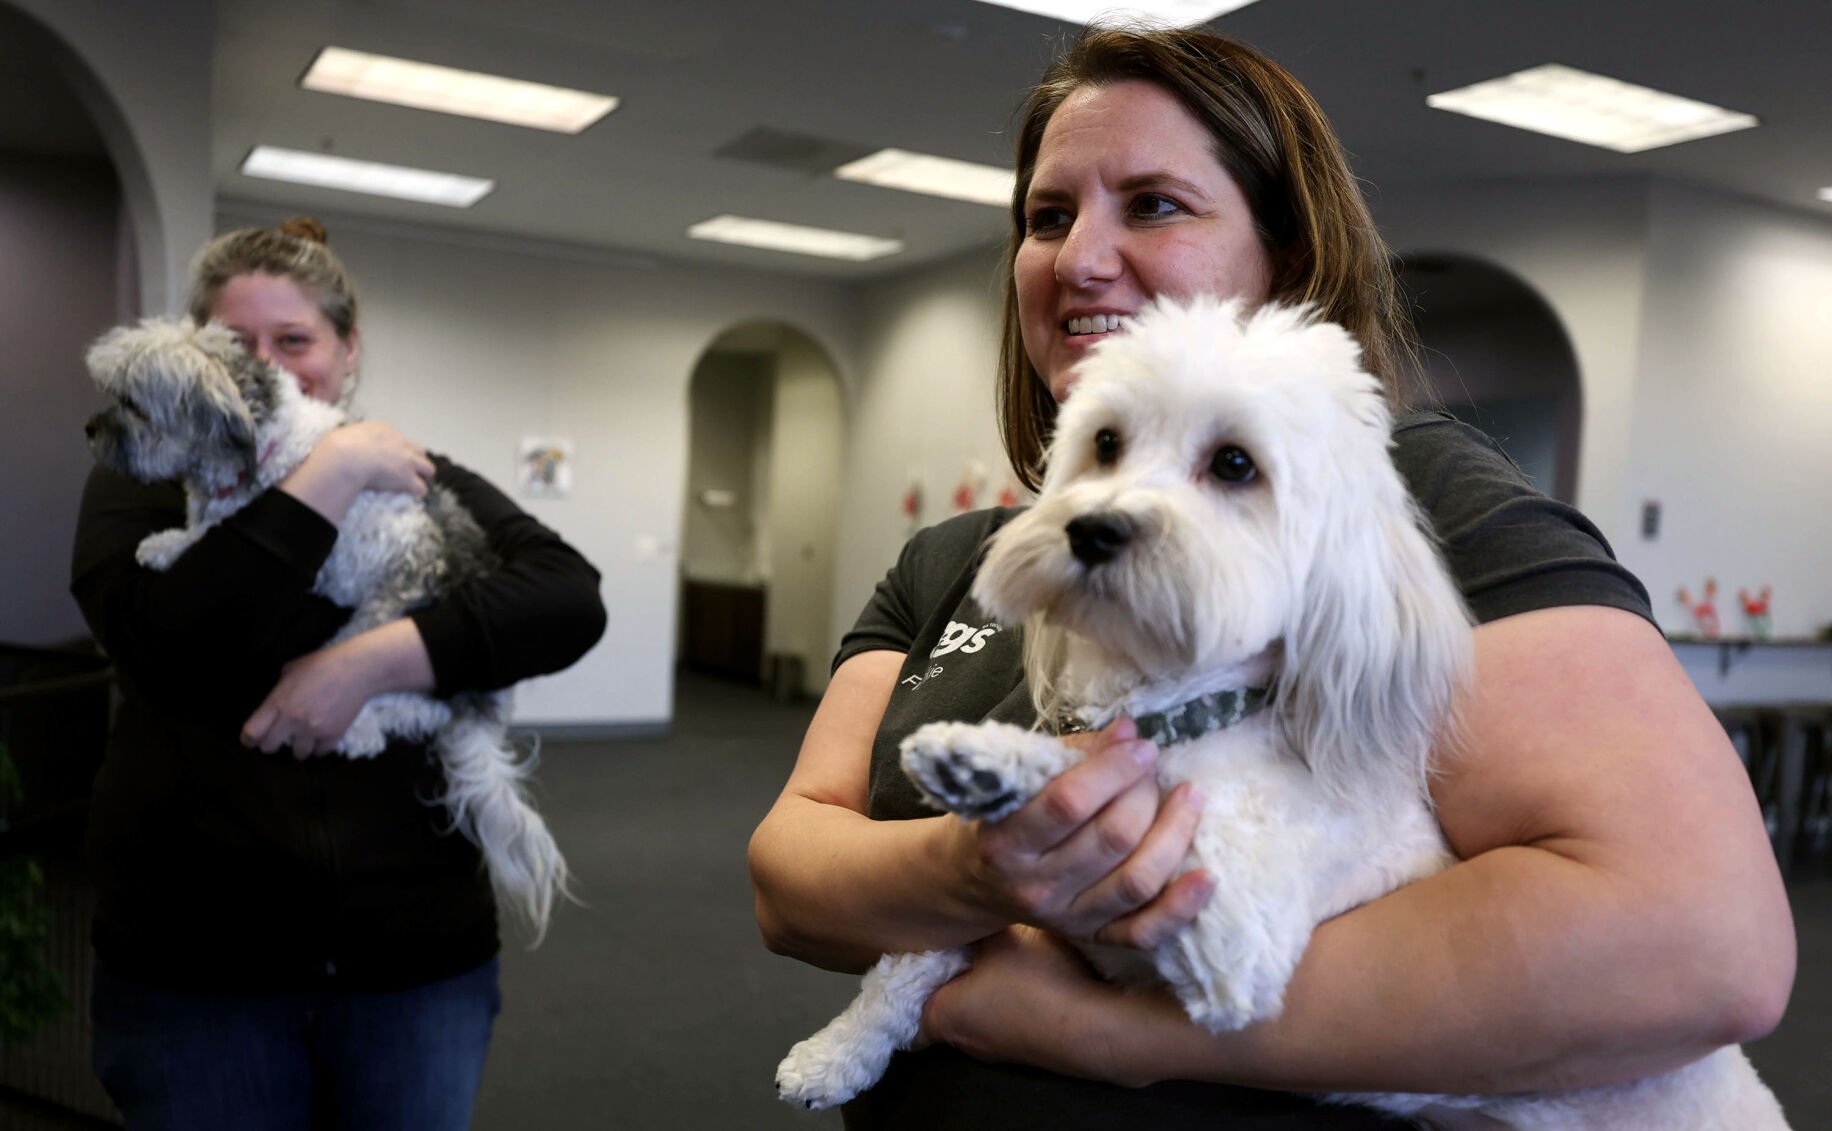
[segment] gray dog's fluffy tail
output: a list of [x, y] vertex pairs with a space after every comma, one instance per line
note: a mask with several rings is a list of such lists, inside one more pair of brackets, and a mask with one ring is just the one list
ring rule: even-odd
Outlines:
[[569, 870], [548, 828], [528, 797], [526, 782], [535, 765], [532, 758], [518, 760], [503, 728], [490, 720], [460, 715], [437, 734], [434, 744], [447, 780], [447, 794], [442, 800], [458, 826], [482, 850], [498, 902], [531, 928], [535, 947], [543, 940], [556, 897], [571, 898]]

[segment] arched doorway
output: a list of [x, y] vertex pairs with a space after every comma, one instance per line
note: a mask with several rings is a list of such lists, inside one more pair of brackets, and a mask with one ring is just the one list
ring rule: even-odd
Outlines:
[[1415, 253], [1402, 256], [1396, 264], [1402, 289], [1410, 303], [1427, 378], [1446, 409], [1495, 438], [1543, 492], [1567, 502], [1576, 500], [1583, 391], [1575, 351], [1553, 308], [1530, 285], [1506, 269], [1474, 257], [1450, 253]]
[[683, 505], [678, 662], [687, 667], [766, 686], [783, 698], [818, 692], [825, 687], [831, 632], [832, 581], [841, 467], [842, 407], [838, 375], [824, 350], [804, 332], [781, 323], [755, 322], [731, 327], [711, 343], [697, 363], [690, 382], [687, 492]]
[[88, 635], [67, 589], [69, 557], [81, 489], [92, 460], [83, 441], [82, 424], [101, 404], [83, 369], [83, 352], [96, 335], [139, 309], [134, 250], [134, 218], [102, 125], [93, 117], [72, 52], [43, 26], [0, 3], [0, 103], [13, 111], [0, 117], [0, 293], [0, 341], [6, 342], [8, 361], [0, 376], [0, 475], [9, 486], [0, 500], [0, 524], [14, 550], [0, 558], [0, 643], [37, 646], [61, 645]]

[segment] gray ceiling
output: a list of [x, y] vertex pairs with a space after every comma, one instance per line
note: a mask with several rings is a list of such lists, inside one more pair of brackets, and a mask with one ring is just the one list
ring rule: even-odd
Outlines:
[[[214, 172], [220, 196], [233, 201], [392, 218], [689, 259], [850, 279], [886, 274], [1001, 238], [1001, 210], [855, 185], [716, 155], [716, 151], [759, 127], [869, 147], [889, 145], [990, 163], [1009, 162], [1009, 116], [1066, 26], [971, 0], [520, 0], [218, 0]], [[1410, 184], [1492, 177], [1656, 174], [1832, 216], [1814, 193], [1832, 182], [1832, 0], [1261, 0], [1214, 25], [1264, 48], [1306, 81], [1337, 125], [1365, 180], [1391, 196]], [[1551, 60], [1757, 114], [1761, 128], [1629, 157], [1427, 109], [1423, 95]], [[616, 94], [624, 105], [582, 135], [569, 137], [305, 92], [295, 84], [318, 48], [329, 43]], [[234, 169], [256, 142], [315, 149], [497, 178], [499, 189], [468, 212], [290, 187], [241, 177]], [[863, 266], [706, 244], [685, 237], [688, 224], [723, 211], [903, 238], [907, 252]]]

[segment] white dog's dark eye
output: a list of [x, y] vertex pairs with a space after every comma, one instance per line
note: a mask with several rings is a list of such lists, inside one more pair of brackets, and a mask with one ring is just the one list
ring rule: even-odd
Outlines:
[[1095, 454], [1098, 463], [1104, 466], [1111, 465], [1118, 460], [1121, 449], [1121, 438], [1114, 429], [1101, 429], [1095, 437]]
[[1243, 483], [1252, 480], [1257, 474], [1256, 466], [1250, 456], [1238, 446], [1229, 445], [1221, 448], [1213, 456], [1210, 467], [1211, 473], [1223, 482], [1232, 483]]

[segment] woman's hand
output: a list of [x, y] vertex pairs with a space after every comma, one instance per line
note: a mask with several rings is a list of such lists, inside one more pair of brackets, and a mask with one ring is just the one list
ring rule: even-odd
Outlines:
[[975, 944], [972, 967], [932, 995], [924, 1010], [918, 1043], [946, 1043], [981, 1061], [1021, 1063], [1068, 1075], [1139, 1087], [1153, 1081], [1131, 1077], [1107, 1052], [1109, 1045], [1102, 1032], [1122, 998], [1121, 991], [1100, 979], [1070, 942], [1034, 928], [1017, 925]]
[[303, 656], [285, 665], [279, 682], [243, 725], [241, 739], [244, 745], [272, 753], [287, 745], [298, 759], [332, 750], [368, 700], [386, 692], [430, 690], [434, 676], [418, 629], [411, 620], [401, 619]]
[[357, 495], [366, 490], [405, 492], [417, 498], [426, 496], [435, 468], [426, 451], [385, 421], [365, 421], [338, 427], [320, 440], [303, 462], [277, 485], [296, 497], [338, 525]]
[[1178, 876], [1188, 851], [1202, 803], [1198, 793], [1185, 783], [1160, 801], [1154, 745], [1137, 737], [1134, 723], [1124, 718], [1097, 732], [1063, 739], [1085, 751], [1084, 760], [1054, 780], [1032, 800], [999, 823], [954, 821], [955, 850], [981, 902], [1011, 921], [1031, 924], [1071, 937], [1150, 949], [1192, 919], [1214, 889], [1210, 877], [1199, 871]]
[[342, 426], [322, 438], [308, 459], [321, 458], [338, 461], [347, 475], [363, 489], [378, 491], [402, 491], [417, 497], [425, 496], [435, 469], [425, 450], [385, 421], [368, 420]]

